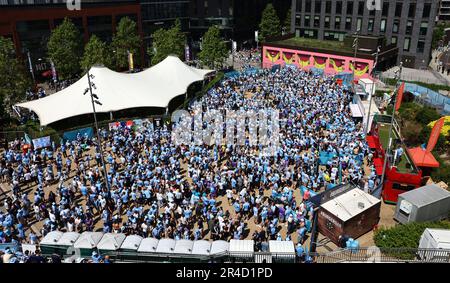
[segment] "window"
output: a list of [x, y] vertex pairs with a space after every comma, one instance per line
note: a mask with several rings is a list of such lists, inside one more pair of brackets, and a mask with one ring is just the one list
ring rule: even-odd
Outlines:
[[431, 3], [425, 3], [424, 6], [423, 13], [422, 17], [425, 18], [429, 18], [431, 10]]
[[326, 28], [330, 28], [330, 18], [331, 17], [327, 16], [325, 18], [325, 23], [324, 27]]
[[357, 21], [357, 31], [360, 31], [362, 27], [362, 18], [358, 18]]
[[382, 15], [384, 16], [388, 16], [389, 8], [389, 2], [384, 2], [383, 4], [382, 11]]
[[305, 15], [304, 20], [304, 25], [305, 27], [309, 27], [310, 25], [310, 15]]
[[352, 26], [352, 19], [351, 17], [347, 17], [346, 19], [345, 28], [347, 30], [351, 30]]
[[368, 30], [369, 32], [373, 32], [374, 28], [374, 20], [372, 17], [370, 20], [369, 18], [368, 25]]
[[422, 22], [420, 26], [420, 36], [426, 36], [428, 29], [428, 22]]
[[340, 29], [341, 27], [341, 17], [336, 17], [335, 20], [335, 29]]
[[345, 34], [341, 33], [333, 32], [324, 32], [324, 39], [327, 40], [336, 41], [340, 41], [342, 42], [344, 40]]
[[341, 14], [342, 12], [342, 1], [338, 1], [336, 2], [335, 13], [337, 14]]
[[385, 32], [386, 30], [386, 19], [382, 19], [380, 23], [380, 32]]
[[305, 5], [305, 12], [311, 13], [311, 9], [312, 5], [311, 0], [306, 0]]
[[399, 31], [399, 24], [400, 24], [399, 20], [394, 20], [393, 25], [393, 30], [391, 30], [395, 33], [398, 33]]
[[418, 42], [417, 49], [417, 53], [424, 53], [425, 43], [425, 41], [423, 40], [419, 40]]
[[325, 12], [327, 13], [331, 13], [331, 8], [332, 4], [331, 1], [327, 1], [326, 4], [326, 8]]
[[408, 21], [407, 23], [406, 30], [406, 34], [410, 35], [412, 34], [413, 26], [413, 21]]
[[347, 7], [346, 11], [347, 15], [352, 15], [353, 13], [353, 2], [347, 2]]
[[301, 16], [300, 15], [296, 15], [295, 20], [295, 25], [297, 26], [301, 26]]
[[391, 44], [397, 44], [397, 36], [396, 38], [395, 36], [391, 38]]
[[403, 49], [405, 51], [409, 51], [410, 49], [411, 38], [405, 38]]
[[407, 191], [415, 189], [416, 188], [412, 185], [401, 184], [397, 183], [393, 183], [392, 186], [392, 188], [398, 190], [402, 190]]
[[402, 9], [402, 3], [398, 2], [397, 4], [396, 2], [395, 15], [397, 17], [401, 17]]
[[302, 10], [302, 0], [297, 0], [296, 3], [296, 10], [297, 12], [301, 12]]
[[362, 16], [364, 13], [364, 8], [366, 4], [366, 3], [361, 1], [359, 2], [358, 3], [358, 15]]
[[320, 16], [314, 16], [314, 27], [320, 27]]
[[319, 14], [321, 13], [321, 3], [322, 5], [321, 1], [316, 0], [315, 3], [315, 8], [314, 13]]
[[415, 17], [416, 8], [416, 4], [414, 3], [410, 3], [409, 7], [408, 16], [408, 17], [413, 18]]

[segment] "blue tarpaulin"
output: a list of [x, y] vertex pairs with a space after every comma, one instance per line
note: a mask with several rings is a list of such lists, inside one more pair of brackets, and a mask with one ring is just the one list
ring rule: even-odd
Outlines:
[[93, 128], [91, 127], [86, 127], [88, 128], [84, 128], [66, 132], [63, 135], [63, 140], [66, 141], [72, 141], [77, 139], [77, 135], [80, 134], [81, 137], [83, 137], [87, 135], [88, 138], [92, 138], [94, 134]]
[[328, 161], [336, 156], [336, 154], [331, 152], [320, 151], [319, 154], [319, 164], [322, 165], [327, 165]]

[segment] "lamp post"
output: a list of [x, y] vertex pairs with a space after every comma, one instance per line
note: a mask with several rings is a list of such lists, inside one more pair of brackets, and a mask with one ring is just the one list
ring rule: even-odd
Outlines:
[[[391, 142], [393, 126], [395, 113], [395, 109], [397, 102], [398, 96], [398, 92], [397, 92], [393, 108], [393, 110], [391, 118], [391, 123], [389, 129], [389, 134], [388, 145], [385, 154], [383, 168], [381, 180], [381, 185], [383, 186], [385, 176], [386, 172], [387, 160], [390, 153]], [[398, 88], [401, 78], [402, 69], [403, 65], [403, 62], [400, 62], [397, 80], [397, 88]]]
[[100, 136], [98, 123], [96, 115], [96, 111], [95, 104], [102, 105], [98, 99], [99, 99], [97, 95], [92, 92], [92, 88], [96, 89], [95, 84], [90, 80], [96, 78], [91, 74], [90, 74], [88, 69], [87, 73], [88, 83], [89, 87], [84, 91], [83, 95], [84, 95], [89, 91], [90, 94], [93, 111], [95, 125], [96, 129], [98, 144], [98, 148], [100, 155], [100, 159], [102, 164], [105, 181], [107, 188], [109, 194], [110, 190], [110, 186], [107, 173], [106, 166], [104, 159], [102, 144]]
[[352, 61], [353, 67], [352, 69], [353, 73], [353, 79], [352, 84], [354, 93], [356, 93], [355, 84], [355, 77], [356, 59], [358, 47], [358, 39], [357, 34], [359, 32], [355, 32], [354, 37], [355, 35], [354, 43], [353, 41], [354, 52], [353, 63]]
[[34, 73], [31, 59], [30, 52], [31, 51], [27, 50], [27, 57], [29, 66], [29, 70], [31, 74], [33, 81], [33, 86], [35, 83], [35, 77]]

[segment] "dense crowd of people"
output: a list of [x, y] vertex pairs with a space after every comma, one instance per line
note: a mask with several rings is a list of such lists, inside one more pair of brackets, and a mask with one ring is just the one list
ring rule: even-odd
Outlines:
[[236, 65], [238, 70], [244, 70], [253, 67], [260, 66], [261, 62], [261, 53], [256, 49], [244, 49], [234, 53], [234, 57], [235, 67]]
[[[42, 236], [53, 230], [82, 232], [100, 230], [104, 232], [135, 234], [147, 237], [181, 239], [254, 239], [258, 250], [266, 250], [266, 240], [292, 240], [298, 244], [297, 250], [301, 255], [311, 224], [312, 207], [308, 201], [312, 193], [322, 191], [331, 184], [362, 181], [374, 187], [375, 173], [365, 176], [364, 159], [369, 153], [361, 123], [357, 123], [352, 119], [349, 108], [352, 94], [346, 88], [335, 83], [333, 78], [320, 76], [294, 68], [283, 68], [274, 72], [267, 70], [223, 80], [188, 109], [193, 112], [199, 105], [204, 110], [240, 109], [245, 110], [278, 109], [280, 114], [280, 144], [273, 156], [260, 155], [259, 146], [241, 145], [175, 145], [167, 125], [157, 128], [146, 126], [135, 129], [123, 126], [110, 130], [101, 130], [105, 152], [104, 159], [107, 165], [107, 179], [111, 189], [106, 186], [100, 157], [95, 139], [79, 135], [75, 140], [41, 149], [24, 149], [25, 140], [16, 140], [0, 157], [0, 177], [3, 188], [11, 189], [11, 197], [4, 200], [0, 214], [0, 243], [17, 241], [37, 244], [40, 238], [29, 227], [37, 222]], [[333, 153], [326, 164], [320, 165], [318, 161], [320, 152]], [[301, 198], [293, 195], [299, 190]]]

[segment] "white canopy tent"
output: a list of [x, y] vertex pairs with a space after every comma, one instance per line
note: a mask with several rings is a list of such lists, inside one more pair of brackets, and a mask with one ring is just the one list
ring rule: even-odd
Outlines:
[[65, 232], [59, 240], [58, 239], [57, 245], [62, 246], [72, 246], [80, 236], [80, 234], [76, 232]]
[[85, 231], [87, 232], [83, 232], [74, 244], [74, 248], [79, 249], [90, 249], [95, 248], [100, 241], [103, 236], [103, 232], [93, 232]]
[[156, 252], [156, 250], [158, 246], [159, 240], [155, 238], [144, 238], [141, 242], [139, 248], [138, 247], [138, 252], [152, 252], [152, 253]]
[[143, 239], [141, 236], [137, 235], [130, 235], [126, 237], [120, 248], [122, 250], [130, 250], [137, 251]]
[[126, 237], [126, 235], [122, 233], [105, 233], [102, 238], [96, 247], [100, 250], [118, 250], [121, 246]]
[[[96, 105], [96, 112], [105, 113], [126, 109], [141, 107], [168, 107], [170, 101], [177, 96], [185, 94], [189, 85], [195, 82], [204, 80], [205, 75], [213, 71], [198, 69], [185, 64], [177, 57], [169, 56], [158, 64], [142, 72], [130, 74], [116, 72], [104, 67], [92, 67], [89, 72], [93, 77], [91, 82], [95, 84], [93, 91], [98, 97], [102, 105]], [[93, 112], [89, 94], [83, 95], [88, 87], [87, 73], [78, 81], [66, 88], [52, 95], [39, 99], [15, 105], [36, 112], [42, 126], [64, 119]]]
[[60, 239], [62, 237], [64, 233], [60, 231], [52, 231], [48, 233], [40, 242], [41, 245], [55, 245]]

